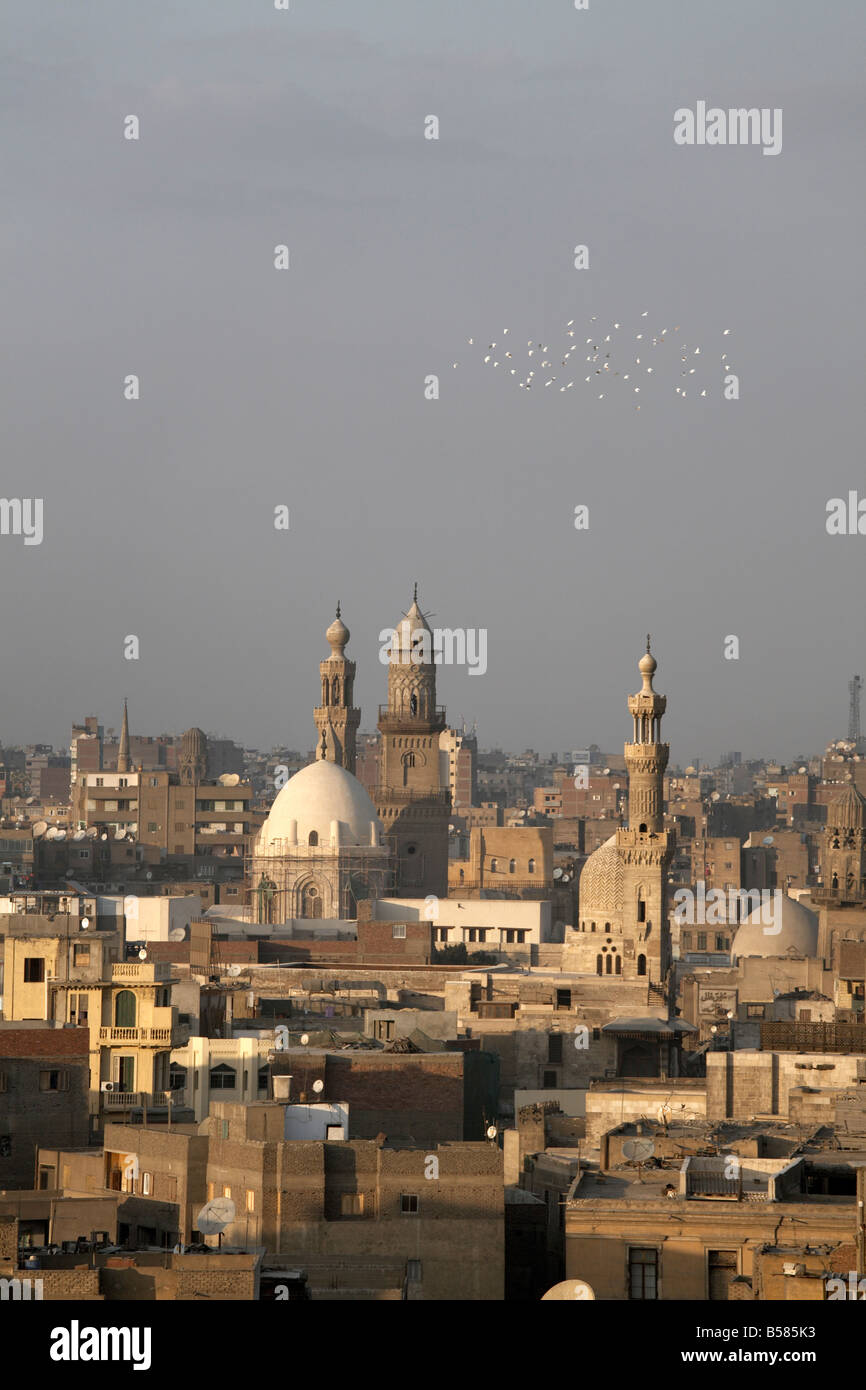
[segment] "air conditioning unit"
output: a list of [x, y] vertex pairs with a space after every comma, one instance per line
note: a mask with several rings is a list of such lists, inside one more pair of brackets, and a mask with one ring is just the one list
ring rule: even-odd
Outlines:
[[115, 1087], [115, 1083], [111, 1081], [105, 1081], [107, 1082], [102, 1082], [100, 1088], [102, 1092], [110, 1092], [114, 1091]]
[[805, 1273], [805, 1264], [801, 1263], [785, 1262], [783, 1265], [783, 1274], [786, 1276], [799, 1276]]

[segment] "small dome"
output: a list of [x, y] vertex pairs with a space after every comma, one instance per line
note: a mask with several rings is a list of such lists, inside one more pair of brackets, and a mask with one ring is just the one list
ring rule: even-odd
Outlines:
[[[412, 665], [433, 661], [432, 631], [418, 604], [416, 594], [409, 609], [394, 629], [397, 658], [397, 664]], [[423, 637], [425, 633], [430, 634], [428, 638]]]
[[[331, 843], [332, 822], [339, 822], [340, 845], [374, 847], [382, 844], [383, 829], [370, 796], [358, 779], [338, 764], [325, 760], [319, 760], [298, 771], [278, 793], [258, 837], [257, 849], [265, 854], [273, 840], [307, 846], [313, 833], [313, 844], [327, 849]], [[373, 842], [373, 826], [377, 836]]]
[[818, 933], [818, 918], [813, 912], [798, 901], [783, 893], [768, 900], [763, 908], [759, 906], [750, 913], [737, 930], [731, 946], [731, 958], [734, 962], [741, 957], [776, 958], [786, 956], [800, 956], [813, 957], [817, 955]]
[[579, 883], [579, 913], [581, 920], [591, 918], [609, 920], [617, 913], [621, 913], [623, 905], [623, 867], [616, 845], [616, 836], [613, 835], [589, 856], [581, 871]]
[[184, 756], [193, 756], [207, 754], [207, 738], [204, 732], [198, 727], [192, 727], [183, 734], [182, 741], [182, 752]]
[[648, 650], [647, 653], [639, 660], [639, 669], [642, 675], [650, 675], [654, 674], [657, 668], [657, 664], [656, 660]]
[[866, 800], [853, 784], [849, 783], [842, 792], [830, 805], [828, 812], [828, 825], [846, 829], [862, 829], [864, 825], [864, 810], [866, 810]]
[[341, 619], [340, 603], [338, 604], [335, 618], [326, 631], [326, 638], [332, 650], [333, 655], [340, 656], [350, 637], [350, 632]]

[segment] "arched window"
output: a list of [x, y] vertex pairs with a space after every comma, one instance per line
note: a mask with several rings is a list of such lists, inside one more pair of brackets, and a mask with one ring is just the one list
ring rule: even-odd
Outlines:
[[332, 691], [332, 703], [335, 705], [339, 704], [340, 698], [340, 682], [338, 677], [334, 677]]
[[615, 972], [617, 975], [621, 975], [621, 959], [618, 954], [615, 958]]
[[305, 919], [322, 918], [322, 899], [318, 887], [314, 884], [305, 884], [302, 890], [301, 899], [301, 917]]
[[528, 861], [528, 874], [534, 874], [536, 869], [536, 862], [534, 858], [530, 858]]
[[122, 990], [117, 995], [115, 1001], [115, 1027], [129, 1027], [134, 1028], [136, 1024], [136, 996], [132, 991]]
[[465, 873], [462, 867], [459, 871], [459, 882], [462, 883], [465, 881]]
[[409, 706], [410, 714], [413, 717], [417, 716], [418, 710], [418, 702], [417, 695], [413, 692], [410, 698]]
[[647, 972], [646, 969], [646, 956], [643, 954], [639, 954], [637, 960], [637, 972], [638, 976], [645, 976]]
[[637, 905], [637, 918], [638, 922], [642, 923], [646, 921], [646, 904], [642, 897], [639, 897]]
[[610, 923], [605, 921], [605, 925], [604, 929], [606, 934], [610, 934]]
[[509, 861], [509, 873], [514, 874], [516, 870], [516, 861], [513, 857]]
[[641, 823], [639, 826], [639, 833], [647, 833], [647, 827], [646, 823]]
[[603, 975], [603, 958], [601, 954], [598, 954], [596, 961], [596, 970], [598, 975]]
[[319, 841], [318, 836], [318, 832], [314, 830], [309, 832], [308, 839], [308, 846], [318, 846]]
[[596, 931], [596, 924], [593, 920], [593, 922], [591, 922], [591, 933], [595, 933]]
[[498, 865], [498, 861], [495, 857], [490, 859], [490, 872], [496, 872]]
[[329, 703], [329, 680], [326, 675], [322, 680], [322, 704], [326, 707]]
[[605, 959], [606, 960], [605, 971], [606, 974], [612, 974], [612, 955], [607, 955]]

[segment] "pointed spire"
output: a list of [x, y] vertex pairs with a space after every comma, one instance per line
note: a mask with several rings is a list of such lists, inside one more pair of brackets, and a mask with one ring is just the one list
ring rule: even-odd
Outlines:
[[122, 725], [117, 758], [117, 772], [126, 774], [130, 769], [130, 753], [127, 702], [125, 697]]
[[414, 581], [413, 602], [417, 604], [418, 598], [418, 582]]

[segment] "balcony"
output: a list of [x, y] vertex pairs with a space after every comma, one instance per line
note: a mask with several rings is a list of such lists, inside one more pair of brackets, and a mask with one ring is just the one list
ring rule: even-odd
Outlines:
[[168, 1109], [171, 1104], [183, 1105], [183, 1093], [153, 1092], [155, 1093], [113, 1091], [101, 1093], [105, 1110], [141, 1109], [156, 1110]]
[[435, 706], [432, 719], [392, 711], [388, 705], [378, 705], [378, 726], [381, 732], [406, 732], [427, 733], [438, 732], [445, 728], [446, 721], [446, 707]]
[[171, 962], [124, 962], [112, 964], [112, 980], [130, 980], [142, 984], [154, 982], [165, 982], [171, 980]]
[[169, 1028], [119, 1027], [104, 1026], [99, 1028], [99, 1042], [105, 1044], [128, 1043], [143, 1045], [157, 1045], [161, 1046], [182, 1045], [175, 1040], [180, 1031]]

